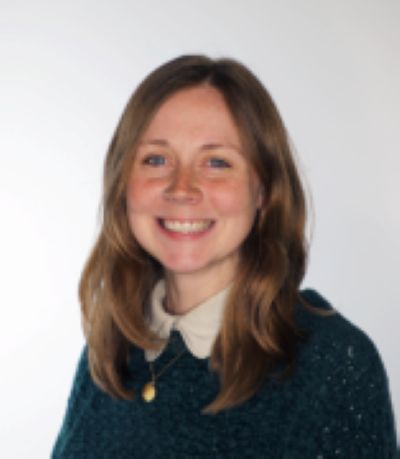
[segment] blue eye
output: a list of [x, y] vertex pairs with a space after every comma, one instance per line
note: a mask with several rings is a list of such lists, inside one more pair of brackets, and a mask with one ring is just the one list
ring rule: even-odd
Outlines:
[[210, 158], [208, 162], [211, 167], [216, 168], [227, 168], [231, 167], [229, 163], [222, 159], [218, 158]]
[[144, 164], [152, 166], [157, 167], [164, 165], [166, 161], [164, 156], [156, 154], [152, 155], [150, 155], [146, 157], [143, 161]]

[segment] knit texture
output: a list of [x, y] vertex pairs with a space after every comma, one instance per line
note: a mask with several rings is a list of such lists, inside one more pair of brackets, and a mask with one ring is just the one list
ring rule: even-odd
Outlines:
[[[141, 387], [150, 380], [150, 371], [142, 350], [135, 349], [132, 353], [131, 364], [132, 373], [126, 383], [135, 389], [137, 396], [131, 401], [117, 400], [104, 393], [93, 383], [88, 370], [87, 351], [83, 351], [77, 370], [64, 421], [52, 453], [52, 459], [107, 458], [121, 459], [128, 458], [278, 458], [293, 459], [359, 458], [392, 459], [397, 455], [394, 422], [386, 374], [376, 348], [367, 336], [338, 313], [323, 318], [300, 307], [296, 318], [299, 324], [309, 335], [307, 342], [300, 346], [296, 368], [291, 378], [282, 382], [268, 379], [257, 394], [240, 406], [212, 415], [204, 415], [200, 411], [214, 399], [218, 391], [218, 377], [208, 369], [208, 359], [197, 359], [187, 352], [157, 380], [158, 395], [152, 403], [146, 403], [140, 398]], [[173, 332], [168, 345], [162, 354], [155, 362], [155, 372], [160, 371], [185, 345], [178, 332]], [[303, 291], [304, 298], [316, 306], [326, 309], [330, 306], [314, 290]]]

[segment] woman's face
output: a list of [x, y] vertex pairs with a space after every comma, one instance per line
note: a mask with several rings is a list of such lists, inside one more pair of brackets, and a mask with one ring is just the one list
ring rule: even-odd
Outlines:
[[237, 128], [221, 94], [212, 86], [202, 85], [175, 93], [162, 104], [144, 133], [136, 152], [127, 189], [127, 205], [130, 228], [138, 243], [162, 265], [169, 275], [205, 274], [231, 279], [236, 269], [240, 247], [251, 229], [257, 208], [261, 203], [261, 193], [258, 180], [246, 158]]

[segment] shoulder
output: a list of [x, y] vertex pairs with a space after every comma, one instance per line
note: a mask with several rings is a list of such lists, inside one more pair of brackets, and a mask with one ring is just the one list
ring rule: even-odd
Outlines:
[[352, 380], [359, 382], [358, 386], [365, 388], [364, 384], [360, 384], [360, 380], [368, 381], [371, 386], [375, 384], [382, 388], [387, 386], [387, 378], [381, 357], [374, 342], [366, 333], [341, 314], [317, 291], [308, 289], [301, 292], [302, 299], [316, 311], [310, 310], [304, 306], [298, 306], [296, 317], [297, 325], [306, 333], [306, 343], [301, 347], [300, 357], [304, 364], [318, 365], [321, 372], [328, 375], [327, 377], [334, 378], [335, 375], [348, 382]]
[[84, 346], [79, 358], [76, 368], [71, 391], [68, 400], [62, 424], [52, 451], [51, 458], [61, 457], [66, 446], [77, 426], [79, 422], [79, 420], [93, 396], [95, 387], [90, 375], [88, 360], [88, 351], [87, 346]]
[[300, 307], [297, 316], [297, 323], [306, 334], [306, 340], [301, 349], [299, 357], [300, 365], [304, 367], [310, 382], [314, 382], [317, 392], [326, 389], [332, 398], [342, 399], [345, 393], [350, 401], [350, 398], [369, 405], [371, 410], [377, 404], [390, 408], [389, 385], [387, 375], [379, 352], [374, 342], [366, 333], [337, 311], [324, 297], [314, 290], [306, 290], [301, 293], [302, 298], [310, 305], [315, 308], [316, 312], [311, 311], [304, 307]]
[[382, 366], [380, 355], [373, 341], [366, 333], [337, 311], [321, 294], [314, 290], [308, 289], [300, 292], [303, 300], [315, 310], [312, 310], [302, 305], [298, 306], [296, 313], [296, 321], [299, 327], [306, 332], [307, 340], [307, 347], [312, 348], [312, 352], [322, 358], [322, 354], [334, 359], [338, 359], [338, 363], [349, 361], [354, 365], [371, 367], [373, 363], [378, 366]]
[[310, 310], [304, 306], [299, 306], [296, 311], [296, 323], [306, 334], [306, 340], [300, 347], [298, 363], [296, 371], [296, 384], [303, 389], [297, 406], [298, 410], [294, 416], [292, 428], [298, 438], [307, 438], [308, 444], [317, 445], [323, 443], [331, 448], [348, 452], [350, 457], [355, 457], [356, 447], [363, 451], [371, 451], [375, 448], [384, 448], [378, 457], [393, 457], [385, 453], [393, 450], [395, 439], [394, 421], [387, 376], [379, 353], [374, 343], [367, 334], [334, 309], [327, 300], [314, 290], [301, 291], [301, 296], [316, 312]]
[[91, 396], [91, 390], [94, 385], [90, 374], [88, 358], [88, 347], [85, 345], [82, 350], [77, 363], [71, 391], [68, 399], [67, 410], [67, 417], [72, 418], [80, 408], [82, 406], [82, 402]]
[[78, 405], [77, 400], [81, 401], [88, 396], [90, 390], [93, 383], [91, 377], [89, 368], [88, 353], [88, 349], [86, 345], [85, 345], [82, 350], [77, 363], [71, 392], [69, 397], [68, 404], [70, 409], [73, 407], [75, 410], [79, 404]]

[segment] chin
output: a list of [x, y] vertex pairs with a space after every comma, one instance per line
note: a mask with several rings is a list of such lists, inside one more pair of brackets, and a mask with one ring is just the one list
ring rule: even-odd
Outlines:
[[163, 260], [159, 260], [163, 266], [165, 270], [172, 273], [181, 274], [189, 274], [193, 272], [201, 271], [203, 269], [207, 267], [207, 263], [202, 262], [198, 259]]

